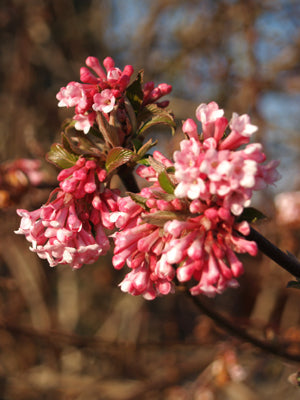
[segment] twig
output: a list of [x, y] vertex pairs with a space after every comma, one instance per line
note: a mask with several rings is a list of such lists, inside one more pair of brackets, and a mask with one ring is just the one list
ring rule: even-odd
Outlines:
[[132, 169], [127, 166], [128, 165], [124, 165], [119, 168], [118, 174], [124, 185], [127, 191], [134, 193], [136, 193], [140, 192], [140, 190], [138, 186], [135, 178], [132, 172]]
[[73, 346], [79, 349], [87, 349], [98, 350], [102, 352], [117, 353], [125, 349], [128, 351], [136, 352], [144, 350], [151, 350], [163, 348], [177, 349], [199, 347], [199, 343], [189, 341], [188, 343], [180, 341], [172, 341], [168, 340], [160, 341], [149, 341], [145, 342], [139, 341], [135, 342], [123, 341], [111, 341], [105, 340], [96, 336], [80, 335], [70, 331], [57, 330], [53, 329], [37, 329], [31, 326], [18, 325], [1, 317], [0, 322], [0, 328], [9, 332], [13, 335], [19, 336], [23, 336], [31, 338], [37, 342], [41, 342], [58, 349], [62, 348], [65, 346]]
[[236, 325], [228, 319], [216, 311], [212, 309], [202, 302], [199, 297], [194, 296], [190, 294], [188, 290], [185, 291], [186, 295], [191, 299], [198, 309], [210, 318], [217, 324], [222, 328], [231, 333], [235, 336], [238, 337], [244, 341], [249, 343], [264, 351], [280, 357], [290, 361], [300, 362], [300, 354], [293, 354], [282, 348], [278, 343], [274, 344], [259, 339], [253, 336], [247, 332], [242, 328]]
[[262, 252], [284, 269], [290, 273], [295, 277], [300, 279], [300, 262], [292, 255], [287, 254], [281, 250], [273, 244], [267, 239], [254, 229], [251, 226], [250, 234], [244, 237], [248, 240], [256, 242], [259, 249]]
[[[206, 305], [197, 296], [192, 296], [188, 290], [186, 290], [186, 294], [193, 301], [197, 308], [228, 332], [230, 332], [235, 336], [259, 348], [264, 351], [291, 361], [300, 361], [300, 354], [292, 354], [276, 344], [272, 344], [254, 337], [242, 328], [236, 325], [228, 319]], [[261, 251], [283, 268], [296, 277], [300, 278], [300, 262], [295, 258], [287, 254], [282, 251], [263, 236], [251, 227], [250, 233], [248, 236], [244, 236], [247, 240], [256, 242], [260, 251]], [[134, 193], [139, 192], [139, 189], [131, 170], [129, 168], [124, 166], [119, 171], [119, 175], [126, 189]]]

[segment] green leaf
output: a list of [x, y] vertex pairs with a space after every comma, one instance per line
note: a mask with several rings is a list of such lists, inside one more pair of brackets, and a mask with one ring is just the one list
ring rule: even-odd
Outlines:
[[171, 167], [167, 167], [166, 170], [168, 173], [173, 173], [174, 175], [175, 171], [175, 167], [173, 166], [169, 166]]
[[252, 207], [247, 207], [249, 208], [244, 208], [242, 214], [237, 217], [237, 222], [248, 221], [246, 222], [253, 223], [259, 220], [265, 219], [267, 218], [263, 213], [256, 209]]
[[67, 130], [63, 135], [63, 143], [68, 142], [68, 148], [71, 148], [73, 152], [79, 155], [88, 155], [97, 157], [101, 157], [103, 153], [96, 143], [87, 135], [79, 131]]
[[138, 194], [129, 192], [128, 194], [131, 198], [134, 201], [138, 204], [145, 209], [149, 208], [146, 206], [147, 198], [145, 198], [142, 196]]
[[125, 164], [135, 158], [136, 156], [134, 152], [128, 149], [121, 147], [115, 147], [107, 154], [106, 163], [106, 169], [108, 173], [110, 173], [117, 168], [122, 165]]
[[73, 151], [69, 141], [68, 140], [65, 134], [63, 132], [62, 134], [62, 145], [65, 149], [71, 153], [73, 153]]
[[141, 135], [145, 133], [145, 131], [157, 125], [161, 125], [161, 124], [169, 126], [172, 130], [172, 134], [174, 134], [176, 125], [175, 123], [173, 114], [169, 110], [160, 108], [155, 104], [150, 104], [146, 106], [142, 110], [138, 115], [138, 122], [140, 123], [139, 128], [137, 131], [137, 135]]
[[148, 159], [150, 166], [155, 170], [157, 174], [160, 174], [163, 170], [164, 172], [165, 168], [164, 164], [156, 160], [151, 156], [149, 156]]
[[133, 146], [136, 152], [138, 152], [138, 151], [143, 145], [143, 141], [142, 141], [138, 138], [133, 138], [132, 141]]
[[106, 144], [110, 145], [111, 147], [115, 147], [119, 145], [120, 143], [119, 131], [116, 125], [116, 115], [114, 111], [112, 111], [110, 115], [110, 122], [108, 122], [102, 112], [97, 112], [96, 120], [99, 128], [100, 132], [102, 135]]
[[69, 129], [74, 128], [76, 121], [73, 119], [67, 118], [69, 119], [64, 120], [61, 127], [62, 131], [65, 131]]
[[144, 71], [142, 69], [138, 74], [136, 79], [129, 85], [126, 91], [126, 95], [132, 106], [136, 114], [137, 114], [141, 107], [143, 100], [143, 92], [142, 88]]
[[147, 222], [147, 223], [163, 227], [166, 222], [176, 219], [177, 220], [185, 220], [187, 216], [180, 212], [164, 211], [157, 211], [159, 212], [151, 213], [142, 216], [143, 221]]
[[299, 280], [293, 281], [289, 281], [287, 285], [287, 288], [293, 288], [300, 289], [300, 278]]
[[170, 194], [173, 194], [174, 192], [175, 186], [171, 180], [169, 176], [165, 170], [163, 170], [158, 176], [158, 181], [162, 189], [166, 192]]
[[140, 157], [144, 157], [145, 154], [153, 147], [157, 144], [157, 140], [154, 142], [152, 142], [152, 138], [145, 143], [145, 144], [141, 146], [137, 152], [137, 153]]
[[65, 169], [71, 167], [75, 164], [79, 157], [65, 149], [61, 144], [55, 143], [51, 146], [51, 147], [49, 152], [47, 153], [46, 158], [48, 161], [54, 164], [60, 168]]
[[153, 195], [157, 198], [160, 199], [170, 202], [176, 198], [174, 194], [167, 193], [156, 190], [152, 190]]
[[140, 159], [136, 162], [139, 164], [147, 166], [150, 166], [149, 159], [150, 158], [147, 157]]

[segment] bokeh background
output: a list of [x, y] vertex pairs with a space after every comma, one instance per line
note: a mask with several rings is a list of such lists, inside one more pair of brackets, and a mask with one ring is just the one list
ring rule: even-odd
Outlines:
[[[254, 198], [254, 204], [269, 217], [258, 229], [280, 247], [300, 257], [300, 202], [296, 192], [300, 190], [299, 166], [300, 148], [300, 3], [296, 0], [144, 0], [2, 0], [0, 6], [0, 160], [2, 164], [0, 190], [0, 398], [6, 400], [103, 400], [158, 399], [175, 400], [231, 400], [299, 398], [300, 390], [292, 381], [299, 369], [300, 339], [300, 290], [285, 288], [290, 276], [262, 255], [252, 259], [244, 257], [246, 271], [239, 289], [230, 291], [215, 299], [199, 299], [211, 313], [219, 312], [236, 326], [286, 352], [288, 356], [280, 357], [257, 348], [238, 338], [238, 333], [217, 324], [179, 291], [174, 295], [149, 302], [121, 293], [118, 287], [124, 272], [113, 270], [109, 255], [75, 272], [66, 266], [51, 268], [29, 251], [27, 240], [13, 234], [19, 223], [15, 208], [35, 209], [46, 201], [57, 174], [55, 167], [45, 164], [44, 157], [53, 141], [60, 141], [60, 125], [72, 111], [57, 108], [56, 93], [69, 82], [79, 80], [79, 69], [90, 54], [102, 60], [107, 56], [113, 57], [119, 67], [132, 63], [136, 72], [145, 69], [145, 79], [172, 84], [171, 106], [177, 116], [178, 130], [183, 119], [194, 116], [195, 107], [202, 102], [217, 101], [230, 119], [232, 112], [248, 113], [259, 129], [254, 139], [263, 143], [269, 158], [280, 159], [281, 182]], [[8, 162], [25, 157], [41, 160], [45, 180], [39, 188], [18, 191], [18, 178], [11, 172], [10, 184], [3, 187], [5, 175], [11, 171]], [[160, 130], [151, 133], [160, 139], [160, 149], [170, 156], [179, 142], [168, 131]], [[285, 205], [278, 201], [276, 210], [274, 199], [281, 192], [292, 192]], [[284, 216], [287, 209], [292, 216], [287, 220]]]

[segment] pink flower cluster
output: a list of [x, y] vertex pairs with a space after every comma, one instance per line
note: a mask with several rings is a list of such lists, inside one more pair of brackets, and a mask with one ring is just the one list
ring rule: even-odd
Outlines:
[[[154, 223], [147, 223], [144, 219], [147, 213], [143, 207], [135, 202], [130, 196], [118, 199], [118, 204], [119, 210], [111, 215], [111, 220], [119, 230], [113, 236], [115, 244], [112, 262], [115, 269], [120, 269], [126, 264], [132, 271], [127, 274], [120, 285], [122, 291], [131, 293], [133, 295], [140, 295], [149, 300], [153, 299], [158, 295], [166, 295], [174, 290], [174, 285], [173, 281], [175, 274], [175, 269], [170, 265], [160, 264], [159, 260], [161, 259], [165, 245], [166, 239], [163, 234], [162, 225]], [[184, 203], [176, 199], [170, 202], [166, 201], [158, 196], [165, 194], [158, 184], [155, 171], [150, 167], [138, 167], [138, 174], [150, 181], [155, 180], [154, 184], [149, 188], [143, 188], [139, 195], [145, 200], [145, 207], [151, 211], [151, 217], [155, 217], [156, 211], [176, 210], [185, 207]], [[163, 166], [169, 166], [173, 164], [159, 152], [155, 151], [153, 155], [155, 160], [164, 163]]]
[[172, 86], [165, 83], [160, 84], [156, 87], [155, 88], [154, 82], [150, 81], [150, 82], [145, 83], [143, 89], [143, 104], [141, 105], [145, 106], [149, 104], [156, 103], [160, 108], [164, 108], [168, 106], [170, 101], [166, 100], [158, 102], [157, 100], [158, 100], [162, 97], [170, 93], [172, 89]]
[[105, 188], [101, 182], [105, 179], [106, 172], [93, 161], [80, 158], [73, 167], [61, 171], [58, 177], [61, 186], [53, 191], [48, 202], [39, 209], [31, 212], [21, 209], [17, 210], [18, 215], [22, 217], [20, 227], [15, 233], [23, 234], [32, 245], [30, 249], [44, 259], [48, 260], [51, 267], [60, 264], [69, 264], [73, 268], [79, 268], [84, 264], [89, 264], [95, 262], [99, 256], [105, 254], [110, 247], [109, 240], [106, 235], [104, 228], [112, 229], [114, 225], [110, 220], [110, 213], [117, 210], [118, 191]]
[[[110, 244], [105, 229], [119, 229], [111, 236], [115, 243], [112, 264], [117, 269], [122, 269], [126, 263], [130, 270], [120, 285], [122, 291], [152, 299], [159, 295], [165, 295], [173, 291], [175, 280], [187, 284], [193, 295], [203, 294], [212, 296], [238, 284], [237, 279], [243, 272], [243, 266], [235, 254], [247, 253], [253, 256], [257, 253], [257, 244], [245, 239], [251, 230], [247, 221], [237, 222], [237, 218], [250, 203], [253, 192], [275, 182], [279, 177], [276, 167], [278, 162], [263, 163], [266, 158], [261, 145], [254, 143], [250, 144], [250, 138], [257, 128], [251, 124], [249, 116], [234, 114], [230, 122], [224, 117], [224, 112], [215, 102], [202, 104], [196, 109], [196, 117], [202, 124], [202, 132], [200, 136], [196, 122], [190, 118], [183, 123], [183, 131], [189, 138], [180, 142], [180, 150], [174, 153], [174, 163], [156, 150], [148, 166], [142, 165], [137, 168], [137, 174], [148, 181], [150, 186], [144, 188], [137, 194], [122, 198], [118, 190], [108, 189], [106, 171], [93, 159], [79, 158], [75, 165], [60, 172], [58, 176], [59, 187], [53, 191], [48, 202], [36, 211], [18, 210], [18, 214], [22, 217], [20, 227], [16, 233], [24, 234], [31, 243], [31, 249], [54, 266], [58, 264], [69, 264], [74, 268], [79, 268], [84, 264], [92, 263], [108, 251]], [[118, 97], [116, 91], [123, 92], [128, 84], [132, 69], [126, 66], [123, 72], [115, 68], [112, 59], [105, 59], [106, 74], [97, 60], [90, 57], [86, 63], [99, 75], [98, 79], [85, 68], [81, 70], [83, 84], [75, 84], [60, 91], [62, 105], [75, 105], [77, 110], [90, 114], [98, 111], [108, 113]], [[157, 100], [170, 89], [163, 84], [156, 88], [150, 83], [144, 87], [144, 106]], [[89, 108], [80, 108], [84, 97], [90, 101]], [[81, 89], [77, 98], [69, 93]], [[105, 106], [101, 102], [106, 95], [107, 102]]]
[[[190, 119], [184, 123], [183, 130], [190, 139], [181, 141], [180, 150], [174, 153], [174, 164], [158, 152], [154, 152], [152, 166], [138, 166], [137, 173], [153, 185], [141, 190], [138, 200], [144, 199], [144, 206], [137, 204], [129, 197], [119, 200], [119, 211], [111, 215], [120, 231], [114, 234], [115, 246], [113, 261], [114, 268], [120, 268], [127, 264], [131, 270], [120, 285], [123, 291], [136, 295], [140, 294], [149, 299], [171, 292], [175, 276], [179, 282], [194, 282], [189, 289], [193, 295], [202, 294], [210, 296], [223, 292], [226, 288], [238, 286], [237, 278], [243, 273], [243, 265], [237, 258], [236, 253], [247, 253], [253, 256], [257, 253], [257, 243], [246, 240], [243, 236], [249, 234], [251, 226], [245, 221], [237, 223], [236, 218], [251, 201], [252, 191], [260, 189], [277, 180], [279, 176], [276, 170], [277, 162], [262, 164], [266, 159], [260, 144], [249, 144], [250, 137], [257, 128], [251, 124], [248, 115], [239, 116], [234, 113], [229, 125], [229, 133], [225, 132], [228, 122], [216, 103], [200, 104], [195, 115], [202, 122], [203, 134], [199, 137], [196, 123]], [[159, 173], [171, 167], [175, 169], [174, 176], [171, 172], [169, 177], [174, 186], [174, 194], [166, 193], [159, 182]], [[241, 149], [237, 149], [242, 145], [246, 146]]]
[[[249, 233], [249, 225], [245, 222], [239, 224], [235, 222], [234, 217], [228, 210], [214, 206], [210, 207], [202, 202], [189, 202], [166, 193], [159, 185], [157, 179], [157, 174], [152, 167], [140, 166], [138, 170], [139, 175], [152, 182], [153, 186], [142, 189], [139, 195], [145, 199], [145, 208], [133, 201], [130, 197], [120, 198], [118, 202], [119, 211], [111, 215], [112, 220], [120, 230], [113, 235], [115, 242], [113, 261], [114, 268], [121, 269], [126, 263], [131, 270], [120, 285], [122, 291], [137, 295], [142, 295], [147, 299], [152, 299], [159, 295], [164, 295], [173, 291], [175, 276], [179, 282], [196, 281], [196, 285], [191, 288], [191, 294], [205, 293], [208, 297], [222, 292], [228, 287], [234, 287], [238, 285], [236, 279], [243, 271], [242, 263], [237, 259], [235, 253], [249, 253], [255, 256], [257, 249], [256, 244], [241, 237], [238, 232], [245, 234]], [[159, 152], [154, 152], [153, 156], [156, 162], [160, 162], [167, 168], [173, 164]]]
[[[97, 58], [91, 56], [86, 59], [86, 67], [80, 68], [80, 79], [82, 83], [76, 82], [70, 82], [66, 87], [62, 87], [56, 96], [59, 101], [58, 107], [75, 107], [75, 129], [88, 133], [95, 121], [97, 112], [101, 112], [105, 114], [109, 114], [121, 104], [124, 102], [124, 95], [134, 71], [132, 65], [126, 65], [122, 71], [116, 67], [114, 60], [110, 57], [105, 58], [103, 62], [104, 70]], [[143, 105], [156, 102], [157, 100], [171, 91], [171, 86], [166, 84], [161, 84], [155, 88], [153, 81], [145, 84], [144, 89], [144, 94]], [[156, 103], [161, 107], [166, 107], [168, 102]]]
[[248, 253], [253, 256], [257, 254], [257, 247], [255, 242], [248, 241], [240, 236], [239, 233], [246, 234], [250, 233], [250, 228], [247, 222], [236, 223], [233, 216], [225, 208], [211, 207], [203, 208], [201, 215], [196, 216], [192, 216], [184, 221], [174, 220], [167, 222], [164, 227], [165, 233], [170, 235], [164, 250], [164, 262], [170, 265], [178, 265], [176, 272], [177, 278], [179, 282], [186, 282], [194, 279], [197, 283], [190, 290], [193, 295], [197, 295], [202, 293], [210, 297], [223, 292], [227, 287], [237, 287], [239, 283], [235, 280], [243, 273], [243, 266], [234, 253]]
[[[207, 105], [202, 103], [197, 109], [196, 114], [197, 119], [202, 122], [203, 136], [199, 138], [196, 123], [190, 118], [183, 124], [183, 131], [189, 136], [189, 140], [183, 140], [180, 145], [180, 151], [174, 152], [175, 174], [178, 184], [175, 190], [175, 195], [180, 198], [188, 198], [192, 200], [202, 200], [208, 204], [213, 203], [230, 210], [235, 215], [240, 215], [245, 207], [250, 205], [253, 190], [259, 190], [276, 181], [280, 177], [276, 169], [278, 162], [274, 160], [267, 164], [262, 164], [266, 158], [261, 145], [257, 143], [248, 144], [251, 136], [258, 128], [251, 124], [248, 115], [239, 116], [235, 112], [229, 124], [229, 133], [225, 136], [225, 130], [229, 121], [223, 116], [224, 112], [214, 101]], [[243, 149], [237, 150], [242, 145], [246, 145]]]
[[[141, 217], [143, 208], [137, 204], [129, 197], [119, 198], [119, 210], [116, 214], [112, 214], [113, 221], [120, 230], [113, 235], [115, 243], [114, 254], [112, 261], [115, 268], [120, 269], [127, 263], [128, 267], [132, 269], [126, 276], [120, 285], [122, 291], [131, 293], [133, 295], [143, 295], [147, 300], [154, 299], [159, 294], [167, 294], [171, 292], [173, 287], [172, 280], [174, 277], [174, 269], [171, 267], [167, 269], [163, 270], [158, 263], [165, 245], [165, 239], [161, 236], [159, 227], [153, 224], [144, 223]], [[146, 196], [145, 190], [142, 190], [141, 194]]]

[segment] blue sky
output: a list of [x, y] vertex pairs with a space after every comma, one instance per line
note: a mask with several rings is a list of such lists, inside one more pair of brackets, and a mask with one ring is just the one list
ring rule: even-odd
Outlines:
[[[259, 111], [266, 121], [266, 132], [265, 139], [269, 154], [272, 158], [278, 158], [282, 160], [281, 172], [283, 179], [276, 190], [288, 190], [300, 184], [297, 180], [300, 154], [298, 141], [300, 121], [300, 94], [280, 86], [283, 81], [285, 71], [280, 70], [275, 78], [278, 83], [278, 90], [261, 93], [259, 105]], [[264, 0], [265, 10], [257, 19], [254, 28], [258, 38], [255, 42], [254, 52], [257, 62], [256, 68], [262, 76], [268, 76], [274, 62], [279, 57], [284, 57], [287, 62], [290, 55], [289, 48], [298, 39], [300, 28], [299, 16], [300, 12], [300, 1], [286, 0]], [[134, 63], [130, 56], [135, 44], [134, 40], [138, 34], [139, 24], [143, 22], [149, 13], [149, 9], [154, 2], [150, 0], [141, 1], [137, 0], [113, 0], [109, 3], [112, 8], [110, 28], [106, 33], [107, 44], [118, 50], [119, 63]], [[167, 60], [172, 58], [179, 45], [174, 34], [178, 26], [182, 29], [192, 23], [198, 15], [205, 18], [206, 13], [211, 12], [205, 0], [196, 5], [190, 6], [186, 3], [175, 7], [171, 6], [160, 15], [156, 22], [156, 31], [160, 33], [156, 39], [153, 60], [163, 56]], [[170, 82], [174, 88], [173, 92], [175, 96], [201, 102], [214, 100], [216, 86], [210, 79], [210, 67], [214, 59], [196, 53], [190, 55], [189, 63], [193, 71], [187, 69], [184, 74], [176, 76], [176, 81]], [[244, 38], [239, 32], [232, 34], [225, 47], [232, 57], [232, 73], [240, 76], [247, 75], [249, 66]], [[222, 62], [222, 56], [218, 55], [218, 62]], [[230, 6], [235, 0], [227, 1]], [[194, 11], [199, 10], [199, 15]], [[199, 77], [198, 81], [195, 75]]]

